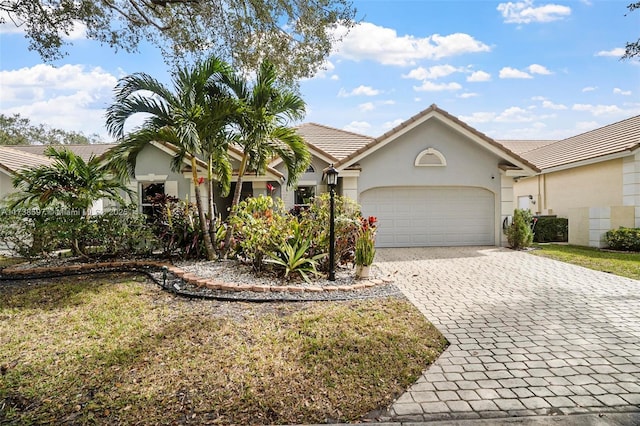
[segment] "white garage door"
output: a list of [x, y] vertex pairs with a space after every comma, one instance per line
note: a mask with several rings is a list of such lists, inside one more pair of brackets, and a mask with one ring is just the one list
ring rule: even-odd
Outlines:
[[486, 189], [467, 187], [389, 187], [367, 190], [361, 194], [360, 201], [364, 216], [376, 216], [379, 220], [379, 225], [376, 246], [383, 247], [440, 246], [495, 245], [494, 229], [495, 225], [495, 207], [494, 194]]

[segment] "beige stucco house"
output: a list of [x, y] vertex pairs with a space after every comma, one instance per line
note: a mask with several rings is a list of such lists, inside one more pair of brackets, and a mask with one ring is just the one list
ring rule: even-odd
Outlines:
[[518, 154], [541, 170], [536, 175], [519, 177], [513, 188], [517, 207], [530, 209], [534, 214], [555, 215], [569, 219], [569, 243], [586, 246], [603, 247], [603, 235], [609, 230], [621, 227], [640, 227], [640, 116], [636, 116], [582, 134], [558, 141], [500, 141], [505, 147]]
[[[264, 195], [281, 197], [289, 208], [308, 203], [311, 196], [327, 191], [322, 172], [332, 164], [339, 172], [337, 193], [352, 198], [362, 205], [362, 214], [376, 216], [380, 219], [377, 244], [382, 247], [482, 245], [506, 245], [503, 224], [516, 208], [530, 208], [535, 214], [552, 214], [570, 218], [570, 242], [583, 245], [600, 245], [602, 233], [618, 226], [640, 226], [640, 116], [560, 141], [497, 141], [478, 131], [437, 106], [433, 105], [388, 132], [375, 138], [312, 123], [301, 124], [297, 131], [306, 139], [313, 161], [294, 186], [287, 186], [286, 169], [279, 159], [274, 160], [263, 175], [245, 174], [242, 191], [242, 197]], [[137, 192], [140, 209], [146, 211], [149, 197], [161, 193], [193, 202], [195, 191], [189, 161], [178, 172], [170, 169], [175, 150], [170, 144], [153, 142], [139, 154], [131, 187]], [[41, 146], [0, 148], [0, 196], [13, 191], [10, 182], [12, 171], [20, 167], [47, 163]], [[115, 145], [68, 146], [81, 156], [100, 155]], [[230, 204], [230, 197], [223, 198], [214, 190], [214, 199], [218, 212], [225, 217]], [[232, 149], [230, 153], [234, 169], [238, 168], [241, 152]], [[205, 162], [198, 162], [199, 169], [204, 172]]]

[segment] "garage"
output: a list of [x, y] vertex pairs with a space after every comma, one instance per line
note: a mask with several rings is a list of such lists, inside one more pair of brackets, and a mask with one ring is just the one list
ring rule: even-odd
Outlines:
[[364, 216], [376, 216], [379, 220], [379, 225], [376, 246], [381, 247], [450, 246], [495, 245], [495, 195], [487, 189], [472, 187], [384, 187], [369, 189], [360, 194], [360, 202]]

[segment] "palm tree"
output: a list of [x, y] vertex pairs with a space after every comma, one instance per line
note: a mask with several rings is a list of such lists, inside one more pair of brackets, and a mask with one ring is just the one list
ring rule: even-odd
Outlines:
[[[303, 138], [296, 133], [295, 129], [287, 126], [288, 122], [304, 118], [306, 104], [296, 93], [278, 86], [276, 67], [268, 61], [263, 61], [257, 74], [253, 87], [243, 78], [237, 74], [220, 74], [222, 84], [219, 88], [228, 88], [238, 105], [234, 115], [232, 126], [236, 133], [236, 142], [243, 152], [239, 166], [237, 180], [232, 202], [231, 216], [235, 213], [233, 207], [239, 203], [243, 178], [247, 171], [252, 170], [263, 174], [269, 161], [277, 156], [281, 158], [287, 169], [289, 186], [296, 182], [298, 177], [309, 165], [311, 157]], [[230, 226], [225, 239], [225, 249], [227, 251], [233, 230]]]
[[[45, 154], [53, 160], [51, 164], [25, 169], [15, 172], [12, 183], [19, 191], [10, 198], [9, 208], [37, 206], [41, 209], [52, 207], [68, 209], [65, 215], [80, 213], [84, 216], [85, 222], [89, 220], [91, 209], [95, 201], [102, 199], [112, 200], [120, 204], [126, 203], [121, 194], [126, 194], [132, 199], [132, 193], [121, 179], [113, 173], [109, 166], [99, 157], [93, 156], [87, 161], [65, 148], [57, 150], [52, 146], [46, 149]], [[82, 226], [74, 226], [72, 232], [73, 249], [76, 255], [85, 255], [79, 241], [82, 230]]]
[[[222, 182], [223, 189], [229, 187], [231, 178], [231, 167], [227, 151], [228, 143], [225, 138], [220, 137], [233, 104], [216, 93], [222, 93], [214, 87], [220, 75], [230, 73], [228, 65], [219, 59], [212, 57], [205, 61], [195, 64], [193, 68], [183, 68], [178, 71], [173, 81], [173, 92], [148, 74], [136, 73], [121, 79], [115, 89], [115, 103], [107, 109], [107, 128], [111, 135], [123, 141], [113, 151], [112, 160], [123, 174], [126, 170], [130, 177], [135, 175], [136, 158], [140, 151], [152, 141], [170, 142], [177, 148], [177, 154], [173, 157], [172, 168], [178, 171], [185, 160], [190, 163], [201, 230], [209, 260], [216, 258], [201, 198], [198, 170], [199, 157], [204, 157], [207, 161], [209, 188], [215, 174]], [[142, 126], [127, 134], [124, 130], [125, 124], [129, 118], [138, 113], [146, 113], [148, 117]]]
[[87, 163], [82, 158], [66, 148], [58, 150], [51, 145], [45, 150], [45, 154], [53, 160], [52, 164], [25, 169], [15, 172], [12, 183], [20, 191], [14, 195], [9, 205], [10, 208], [35, 205], [41, 208], [57, 206], [80, 211], [88, 219], [94, 202], [101, 199], [109, 199], [124, 205], [125, 201], [121, 194], [125, 193], [131, 195], [131, 191], [126, 187], [123, 181], [113, 174], [108, 164], [104, 163], [101, 158], [92, 156]]

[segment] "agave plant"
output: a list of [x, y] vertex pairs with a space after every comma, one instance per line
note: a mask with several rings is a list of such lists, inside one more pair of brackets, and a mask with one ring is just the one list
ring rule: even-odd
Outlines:
[[293, 242], [286, 242], [277, 253], [269, 253], [270, 258], [265, 260], [265, 262], [277, 265], [283, 267], [285, 271], [284, 277], [288, 277], [292, 273], [299, 273], [307, 283], [311, 282], [308, 274], [318, 275], [317, 266], [318, 260], [327, 255], [325, 254], [319, 254], [312, 257], [306, 256], [311, 244], [307, 241], [302, 242], [294, 238]]

